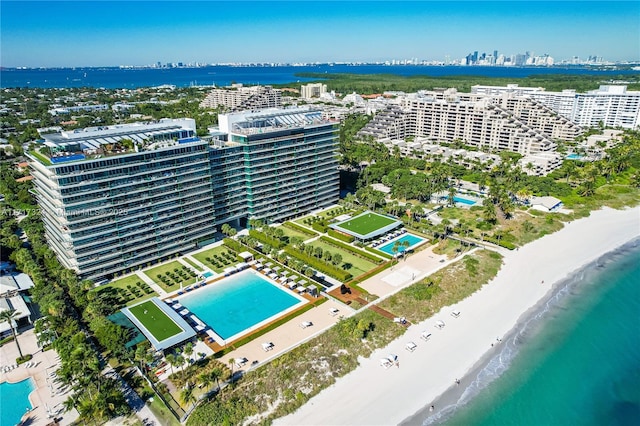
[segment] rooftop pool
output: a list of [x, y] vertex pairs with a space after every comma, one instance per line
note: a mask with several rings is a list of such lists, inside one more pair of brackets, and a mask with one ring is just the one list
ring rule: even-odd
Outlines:
[[219, 336], [225, 340], [232, 340], [306, 303], [305, 299], [270, 281], [251, 268], [224, 279], [200, 288], [180, 297], [179, 302], [206, 324]]
[[0, 405], [2, 408], [0, 411], [0, 424], [9, 426], [21, 424], [21, 418], [27, 411], [32, 409], [32, 405], [29, 400], [29, 395], [35, 388], [33, 380], [29, 378], [16, 383], [10, 383], [6, 382], [0, 383]]
[[405, 250], [414, 248], [415, 246], [424, 241], [424, 239], [409, 233], [407, 233], [396, 239], [380, 247], [376, 248], [390, 255], [394, 256], [393, 248], [396, 242], [400, 242], [401, 244], [406, 241], [409, 243], [409, 247], [400, 246], [397, 252], [400, 253], [405, 251]]

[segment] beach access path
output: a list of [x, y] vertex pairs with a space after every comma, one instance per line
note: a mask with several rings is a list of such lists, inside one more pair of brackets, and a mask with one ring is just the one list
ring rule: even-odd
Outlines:
[[[589, 217], [570, 222], [560, 231], [546, 236], [504, 256], [504, 264], [496, 277], [474, 294], [453, 306], [444, 308], [430, 319], [408, 328], [407, 332], [384, 348], [376, 351], [369, 358], [360, 360], [360, 366], [314, 397], [293, 414], [276, 420], [275, 425], [382, 425], [397, 424], [422, 409], [455, 384], [455, 380], [463, 377], [512, 329], [517, 326], [519, 319], [544, 298], [554, 285], [576, 270], [603, 255], [640, 236], [640, 207], [616, 211], [608, 208], [593, 212]], [[392, 353], [398, 356], [398, 365], [384, 369], [379, 361]], [[419, 338], [424, 330], [432, 334], [428, 342]], [[410, 340], [418, 346], [411, 352], [404, 349]], [[439, 319], [447, 324], [442, 330], [434, 327]], [[461, 311], [457, 319], [450, 315], [453, 310]]]

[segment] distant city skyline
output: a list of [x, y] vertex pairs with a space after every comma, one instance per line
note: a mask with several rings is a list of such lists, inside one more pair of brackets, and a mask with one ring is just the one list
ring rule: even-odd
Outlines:
[[528, 51], [535, 55], [549, 54], [558, 62], [577, 56], [584, 60], [591, 55], [608, 61], [640, 61], [640, 1], [611, 2], [591, 1], [576, 2], [506, 1], [489, 2], [425, 1], [395, 2], [371, 1], [337, 2], [196, 1], [192, 2], [157, 1], [126, 2], [122, 1], [64, 2], [2, 1], [0, 15], [1, 67], [139, 66], [160, 63], [221, 63], [372, 62], [415, 58], [419, 60], [458, 61], [474, 51], [512, 55]]

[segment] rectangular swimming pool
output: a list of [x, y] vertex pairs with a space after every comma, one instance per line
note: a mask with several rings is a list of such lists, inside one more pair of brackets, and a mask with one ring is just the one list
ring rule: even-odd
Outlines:
[[248, 269], [217, 282], [208, 285], [179, 298], [180, 303], [210, 327], [217, 335], [226, 340], [240, 334], [257, 325], [299, 305], [302, 306], [306, 301], [281, 287], [268, 281], [253, 269]]
[[397, 240], [401, 244], [407, 240], [410, 246], [407, 248], [403, 246], [399, 246], [397, 253], [401, 253], [407, 249], [411, 249], [424, 240], [424, 239], [415, 235], [408, 233], [401, 237], [383, 246], [376, 248], [382, 251], [393, 256], [394, 255], [393, 248]]
[[453, 198], [454, 202], [459, 203], [461, 203], [467, 205], [475, 205], [477, 201], [471, 200], [457, 196], [454, 196]]

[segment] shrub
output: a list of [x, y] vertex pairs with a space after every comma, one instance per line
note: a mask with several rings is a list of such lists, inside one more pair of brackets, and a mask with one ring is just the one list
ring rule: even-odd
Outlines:
[[302, 261], [315, 269], [341, 281], [347, 281], [352, 278], [352, 274], [340, 269], [317, 258], [306, 254], [295, 249], [292, 247], [288, 246], [284, 248], [286, 253]]
[[378, 264], [384, 261], [376, 256], [371, 254], [364, 251], [358, 250], [353, 247], [349, 245], [333, 239], [323, 236], [319, 238], [325, 242], [339, 248], [342, 248], [356, 255], [371, 261]]
[[311, 226], [313, 229], [319, 232], [323, 233], [327, 232], [328, 227], [327, 226], [324, 222], [316, 222], [311, 225]]
[[283, 248], [283, 242], [278, 239], [268, 236], [264, 233], [253, 229], [249, 231], [249, 235], [254, 238], [263, 243], [263, 244], [267, 244], [277, 249]]
[[341, 232], [336, 231], [333, 229], [328, 229], [327, 234], [332, 237], [348, 243], [352, 243], [355, 239], [355, 237]]
[[[293, 222], [285, 222], [284, 221], [283, 226], [287, 227], [293, 230], [295, 230], [310, 236], [314, 236], [318, 234], [312, 231]], [[306, 221], [305, 219], [305, 223], [309, 223]]]

